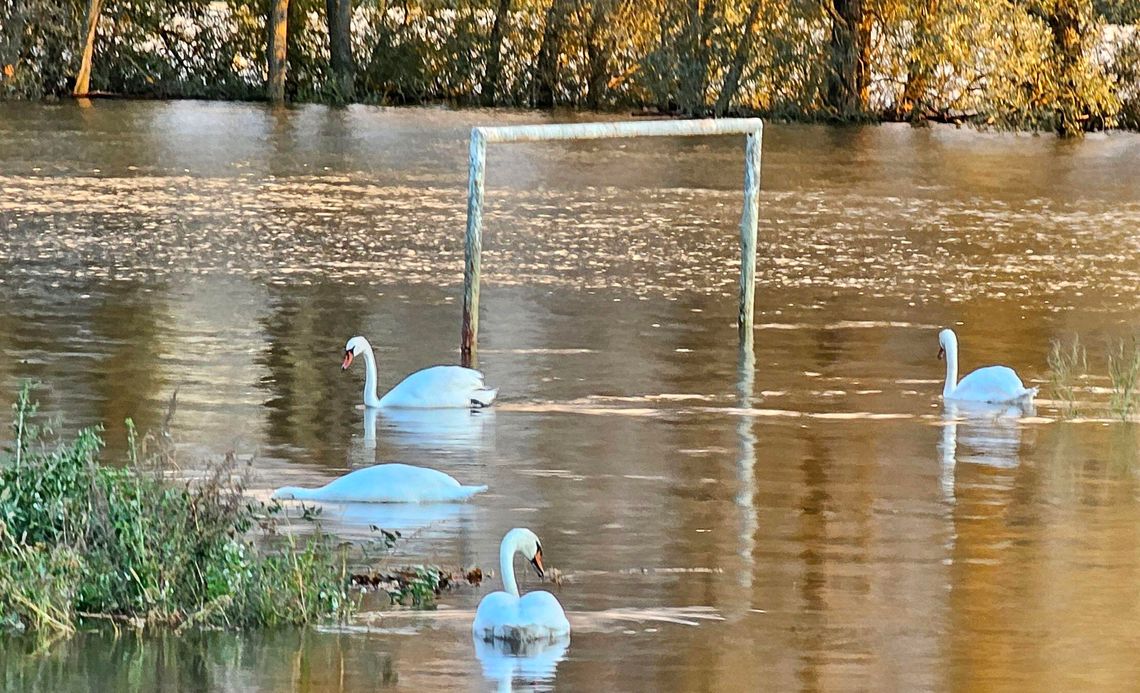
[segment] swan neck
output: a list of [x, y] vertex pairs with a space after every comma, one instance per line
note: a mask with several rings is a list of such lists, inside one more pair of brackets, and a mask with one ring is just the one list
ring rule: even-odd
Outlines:
[[519, 592], [514, 571], [513, 559], [517, 549], [517, 547], [512, 537], [505, 537], [500, 548], [500, 569], [504, 587], [504, 591], [514, 596], [519, 597]]
[[945, 347], [946, 371], [946, 379], [943, 394], [944, 397], [950, 397], [953, 393], [957, 386], [958, 364], [957, 345], [956, 340], [950, 340]]
[[377, 384], [378, 378], [376, 360], [373, 350], [370, 343], [365, 342], [365, 348], [363, 354], [366, 372], [366, 377], [363, 396], [365, 407], [380, 407], [380, 401], [376, 393]]

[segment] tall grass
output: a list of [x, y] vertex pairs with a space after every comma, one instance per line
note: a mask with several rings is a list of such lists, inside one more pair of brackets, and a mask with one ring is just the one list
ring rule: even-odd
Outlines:
[[348, 616], [356, 606], [350, 596], [345, 550], [319, 533], [301, 540], [291, 535], [275, 542], [254, 541], [258, 532], [273, 528], [272, 510], [242, 494], [243, 476], [233, 455], [211, 465], [196, 480], [176, 482], [169, 479], [174, 454], [166, 427], [159, 434], [140, 439], [128, 423], [130, 449], [127, 467], [111, 468], [98, 463], [103, 444], [98, 429], [84, 429], [69, 441], [59, 440], [43, 422], [26, 386], [13, 406], [13, 444], [0, 459], [0, 627], [49, 634], [72, 633], [79, 619], [88, 618], [173, 627], [299, 624]]
[[1067, 417], [1076, 415], [1076, 382], [1088, 372], [1086, 350], [1078, 338], [1075, 334], [1072, 340], [1067, 346], [1053, 339], [1047, 360], [1049, 368], [1049, 382], [1053, 397], [1061, 403], [1061, 415]]
[[1110, 404], [1111, 411], [1122, 420], [1127, 420], [1135, 408], [1140, 380], [1140, 347], [1134, 337], [1129, 343], [1123, 339], [1111, 344], [1108, 349], [1108, 366], [1112, 389]]

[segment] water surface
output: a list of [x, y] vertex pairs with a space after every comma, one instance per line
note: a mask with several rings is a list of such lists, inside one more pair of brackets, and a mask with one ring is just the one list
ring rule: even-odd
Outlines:
[[[565, 580], [554, 588], [575, 623], [572, 645], [523, 671], [474, 649], [467, 629], [483, 589], [448, 594], [437, 612], [372, 615], [350, 628], [169, 637], [85, 633], [35, 656], [19, 641], [2, 647], [4, 686], [34, 690], [155, 689], [356, 691], [392, 686], [482, 690], [508, 684], [577, 690], [936, 689], [1126, 688], [1138, 678], [1140, 551], [1135, 425], [1107, 417], [1105, 343], [1133, 334], [1140, 306], [1140, 136], [1094, 135], [1080, 143], [943, 128], [767, 126], [765, 136], [754, 356], [739, 353], [734, 323], [743, 142], [737, 138], [500, 145], [490, 147], [479, 365], [502, 393], [501, 405], [486, 412], [367, 417], [358, 406], [363, 373], [338, 368], [346, 338], [363, 333], [377, 346], [383, 387], [422, 365], [455, 361], [459, 330], [467, 134], [471, 125], [542, 122], [544, 116], [501, 112], [309, 107], [283, 111], [228, 104], [97, 102], [93, 107], [0, 103], [0, 384], [11, 400], [22, 379], [40, 380], [39, 399], [70, 426], [106, 424], [110, 458], [122, 454], [124, 418], [155, 426], [177, 387], [176, 434], [186, 463], [233, 449], [255, 460], [257, 495], [282, 484], [319, 484], [352, 468], [387, 460], [429, 465], [491, 490], [467, 506], [329, 508], [327, 520], [348, 536], [367, 536], [370, 523], [402, 530], [394, 561], [496, 567], [498, 540], [511, 526], [531, 526]], [[936, 332], [947, 325], [959, 331], [963, 372], [989, 363], [1009, 363], [1044, 395], [1033, 415], [944, 410]], [[1047, 388], [1049, 343], [1076, 333], [1089, 345], [1093, 376], [1080, 384], [1081, 419], [1061, 422]]]

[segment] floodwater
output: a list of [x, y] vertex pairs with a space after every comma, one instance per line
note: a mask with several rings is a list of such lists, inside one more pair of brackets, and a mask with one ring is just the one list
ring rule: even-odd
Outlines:
[[[519, 661], [473, 646], [468, 628], [479, 598], [498, 581], [444, 595], [437, 611], [369, 613], [351, 627], [174, 636], [86, 633], [38, 653], [21, 640], [0, 645], [5, 688], [39, 690], [357, 691], [378, 689], [753, 690], [1128, 689], [1140, 676], [1140, 504], [1136, 423], [1118, 423], [1109, 412], [1106, 344], [1135, 334], [1140, 307], [1140, 136], [1112, 133], [1073, 143], [1042, 137], [892, 126], [838, 129], [770, 124], [766, 131], [753, 357], [739, 351], [735, 319], [742, 152], [740, 137], [490, 146], [479, 365], [501, 392], [501, 404], [488, 411], [369, 417], [359, 407], [363, 372], [338, 368], [346, 338], [363, 333], [378, 347], [382, 388], [417, 368], [458, 358], [468, 128], [475, 124], [544, 122], [542, 115], [474, 111], [300, 108], [276, 113], [256, 105], [98, 102], [92, 106], [0, 104], [0, 388], [11, 401], [22, 380], [37, 379], [39, 400], [69, 427], [105, 423], [111, 459], [122, 454], [125, 417], [154, 427], [177, 387], [175, 430], [184, 464], [233, 450], [255, 460], [254, 494], [284, 484], [320, 484], [350, 469], [387, 460], [430, 466], [491, 490], [465, 506], [326, 507], [326, 522], [348, 536], [367, 536], [372, 523], [404, 533], [392, 560], [496, 569], [498, 540], [513, 525], [534, 528], [563, 584], [552, 585], [575, 627], [571, 645]], [[944, 409], [936, 333], [946, 325], [960, 334], [962, 370], [1003, 362], [1043, 389], [1035, 412]], [[1079, 416], [1065, 421], [1048, 385], [1050, 341], [1075, 334], [1089, 346], [1090, 376], [1078, 383]]]

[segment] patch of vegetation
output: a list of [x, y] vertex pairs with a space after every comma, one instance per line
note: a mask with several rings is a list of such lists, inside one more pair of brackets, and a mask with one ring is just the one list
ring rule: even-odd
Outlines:
[[353, 575], [351, 579], [353, 584], [365, 589], [371, 589], [387, 592], [391, 605], [399, 605], [417, 608], [434, 608], [436, 599], [441, 594], [465, 584], [477, 586], [482, 583], [483, 573], [478, 567], [467, 570], [451, 571], [435, 566], [413, 566], [382, 572], [373, 572]]
[[200, 477], [190, 481], [171, 481], [174, 457], [167, 431], [175, 399], [160, 434], [140, 439], [128, 421], [130, 459], [123, 469], [100, 465], [101, 441], [99, 429], [84, 429], [68, 442], [57, 438], [39, 415], [26, 386], [14, 406], [13, 444], [0, 459], [0, 627], [48, 636], [73, 633], [78, 621], [85, 618], [173, 628], [291, 624], [346, 618], [356, 607], [349, 590], [346, 550], [319, 532], [302, 539], [286, 534], [273, 541], [253, 541], [254, 534], [275, 535], [273, 510], [245, 496], [238, 461], [232, 454], [208, 467]]
[[1076, 415], [1076, 382], [1088, 372], [1087, 353], [1078, 336], [1074, 335], [1072, 341], [1066, 346], [1058, 340], [1052, 340], [1050, 353], [1047, 358], [1049, 369], [1049, 382], [1054, 398], [1062, 403], [1061, 415], [1067, 417]]
[[1128, 345], [1123, 338], [1108, 348], [1108, 365], [1112, 388], [1110, 404], [1112, 412], [1122, 420], [1126, 420], [1135, 408], [1140, 380], [1140, 347], [1134, 337]]

